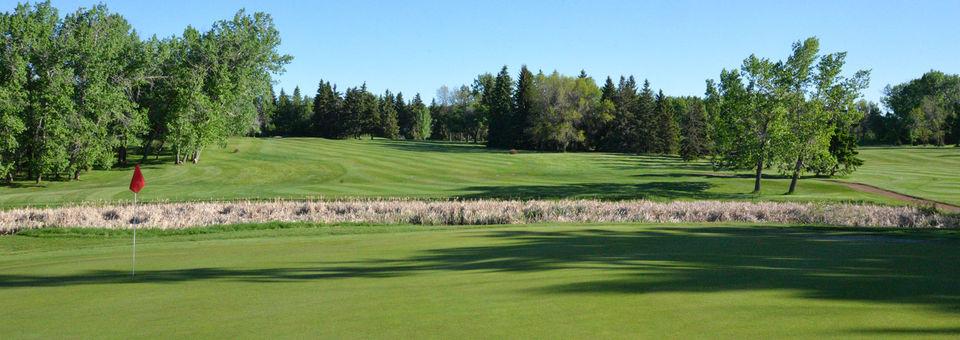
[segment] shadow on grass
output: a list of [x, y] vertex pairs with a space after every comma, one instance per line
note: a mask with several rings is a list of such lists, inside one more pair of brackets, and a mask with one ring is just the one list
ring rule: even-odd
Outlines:
[[493, 149], [487, 148], [482, 144], [477, 144], [458, 142], [430, 141], [396, 140], [377, 139], [368, 142], [370, 143], [385, 147], [403, 151], [442, 153], [501, 153], [506, 154], [507, 150]]
[[[96, 271], [62, 276], [0, 275], [0, 288], [112, 284], [137, 282], [168, 283], [208, 280], [231, 280], [247, 282], [293, 282], [345, 278], [383, 278], [406, 275], [423, 275], [436, 271], [520, 273], [578, 268], [593, 271], [595, 275], [575, 277], [576, 282], [533, 288], [532, 294], [643, 294], [661, 292], [704, 292], [790, 290], [803, 299], [857, 301], [920, 305], [960, 314], [960, 265], [960, 237], [955, 233], [788, 227], [651, 227], [626, 230], [613, 230], [597, 228], [572, 231], [527, 231], [522, 229], [482, 231], [471, 234], [480, 245], [422, 250], [420, 255], [396, 259], [376, 259], [346, 262], [325, 262], [299, 267], [256, 269], [205, 268], [143, 271], [133, 282], [126, 271]], [[958, 328], [937, 329], [866, 329], [853, 331], [868, 334], [958, 334]]]
[[666, 200], [683, 199], [746, 199], [753, 196], [746, 194], [713, 193], [708, 191], [713, 185], [707, 182], [696, 181], [654, 182], [631, 184], [605, 183], [582, 183], [562, 185], [519, 185], [497, 186], [474, 186], [461, 189], [472, 193], [461, 197], [471, 199], [554, 199], [573, 198], [584, 199], [589, 198], [611, 200], [644, 199]]

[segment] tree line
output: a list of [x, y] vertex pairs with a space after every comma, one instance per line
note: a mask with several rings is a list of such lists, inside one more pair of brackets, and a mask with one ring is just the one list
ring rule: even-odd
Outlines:
[[144, 157], [165, 148], [172, 151], [178, 164], [188, 160], [198, 162], [205, 147], [224, 143], [227, 136], [248, 134], [257, 129], [258, 102], [270, 92], [272, 74], [280, 73], [292, 57], [276, 52], [280, 39], [271, 17], [263, 13], [249, 14], [241, 10], [231, 19], [218, 21], [206, 32], [188, 26], [180, 36], [141, 39], [126, 20], [103, 5], [79, 9], [61, 18], [57, 10], [48, 2], [19, 4], [13, 11], [0, 14], [0, 116], [0, 175], [10, 181], [19, 176], [40, 181], [45, 177], [78, 178], [83, 171], [128, 162], [128, 149], [139, 148]]
[[633, 77], [621, 77], [616, 85], [609, 76], [602, 88], [583, 71], [577, 76], [567, 76], [556, 72], [535, 74], [523, 65], [514, 81], [505, 65], [496, 75], [488, 73], [478, 75], [471, 85], [460, 85], [455, 91], [443, 85], [429, 105], [425, 105], [418, 93], [407, 103], [400, 92], [394, 95], [388, 90], [378, 96], [367, 91], [366, 84], [339, 92], [336, 85], [321, 80], [315, 97], [304, 96], [297, 87], [290, 96], [282, 89], [279, 96], [266, 105], [260, 120], [263, 135], [300, 136], [315, 136], [331, 138], [359, 138], [363, 136], [420, 140], [426, 139], [483, 143], [492, 148], [566, 151], [571, 150], [674, 154], [680, 152], [692, 159], [706, 155], [706, 118], [701, 99], [694, 97], [668, 97], [661, 91], [655, 92], [646, 80], [641, 88]]
[[893, 86], [886, 86], [882, 103], [889, 111], [883, 111], [877, 103], [862, 101], [858, 104], [858, 109], [866, 114], [857, 129], [857, 136], [863, 144], [884, 145], [920, 145], [927, 144], [941, 146], [951, 144], [960, 146], [960, 75], [948, 74], [938, 71], [929, 71], [918, 78]]

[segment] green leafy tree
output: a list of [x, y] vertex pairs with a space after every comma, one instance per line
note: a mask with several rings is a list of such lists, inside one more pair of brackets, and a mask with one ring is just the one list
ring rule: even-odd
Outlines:
[[552, 149], [565, 152], [571, 145], [577, 145], [583, 143], [585, 139], [585, 133], [579, 127], [582, 121], [583, 117], [593, 115], [595, 110], [600, 109], [600, 102], [601, 92], [592, 79], [588, 77], [574, 78], [561, 75], [554, 71], [550, 76], [537, 75], [535, 86], [537, 90], [536, 101], [536, 109], [530, 118], [531, 123], [527, 133], [540, 149]]
[[[841, 75], [847, 53], [843, 52], [819, 56], [819, 42], [815, 37], [793, 44], [793, 53], [786, 62], [779, 64], [779, 78], [778, 82], [781, 87], [781, 99], [788, 111], [788, 126], [790, 130], [785, 144], [782, 168], [786, 168], [792, 175], [788, 194], [794, 193], [800, 176], [806, 169], [838, 169], [838, 160], [835, 154], [831, 153], [831, 141], [839, 128], [848, 129], [861, 119], [862, 115], [855, 106], [862, 90], [867, 86], [869, 75], [868, 71], [860, 71], [848, 78]], [[848, 164], [844, 167], [849, 170], [855, 150], [840, 150], [836, 150]], [[835, 149], [843, 146], [854, 147], [856, 143], [842, 143], [838, 139]]]
[[776, 63], [752, 55], [745, 59], [740, 70], [722, 70], [718, 86], [713, 81], [707, 81], [707, 107], [712, 111], [707, 114], [711, 117], [713, 138], [715, 148], [711, 160], [715, 167], [721, 169], [738, 169], [751, 168], [755, 169], [754, 184], [754, 193], [760, 192], [763, 169], [773, 163], [783, 145], [786, 132], [785, 111], [777, 99], [776, 72]]
[[18, 143], [24, 151], [20, 162], [29, 177], [34, 178], [38, 184], [46, 174], [60, 175], [69, 170], [69, 146], [72, 132], [70, 118], [75, 116], [76, 108], [73, 100], [74, 88], [74, 73], [72, 68], [68, 67], [69, 56], [64, 47], [64, 41], [58, 37], [59, 17], [56, 9], [47, 2], [37, 4], [32, 7], [26, 4], [19, 5], [9, 19], [12, 27], [8, 40], [12, 41], [10, 48], [19, 51], [26, 59], [26, 70], [25, 76], [26, 104], [21, 112], [25, 128]]
[[893, 111], [894, 125], [900, 143], [945, 145], [946, 144], [960, 143], [960, 134], [956, 127], [960, 118], [960, 75], [952, 75], [937, 71], [929, 71], [920, 77], [898, 85], [886, 87], [883, 103]]

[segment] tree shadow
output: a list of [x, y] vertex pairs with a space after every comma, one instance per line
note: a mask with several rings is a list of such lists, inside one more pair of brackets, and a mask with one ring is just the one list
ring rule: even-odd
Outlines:
[[486, 148], [483, 144], [474, 144], [459, 142], [429, 141], [401, 140], [377, 139], [368, 142], [375, 145], [402, 151], [440, 153], [499, 153], [506, 154], [507, 150], [493, 149]]
[[677, 199], [747, 199], [751, 195], [745, 194], [716, 193], [707, 191], [714, 186], [710, 183], [701, 181], [688, 181], [662, 182], [663, 181], [631, 184], [609, 183], [581, 183], [561, 185], [519, 185], [497, 186], [475, 186], [458, 189], [474, 193], [461, 196], [468, 199], [518, 199], [522, 200], [537, 199], [562, 199], [566, 198], [585, 199], [623, 200], [634, 199], [672, 200]]

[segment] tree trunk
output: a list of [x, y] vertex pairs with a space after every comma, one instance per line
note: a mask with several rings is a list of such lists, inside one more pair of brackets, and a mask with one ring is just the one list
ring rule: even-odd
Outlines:
[[156, 149], [155, 155], [155, 159], [158, 160], [160, 155], [162, 152], [164, 146], [164, 142], [162, 140], [159, 145]]
[[126, 146], [122, 146], [118, 148], [118, 156], [117, 154], [118, 159], [118, 163], [123, 164], [121, 165], [126, 165], [127, 161], [127, 150]]
[[150, 154], [152, 143], [152, 139], [148, 139], [144, 141], [143, 153], [142, 155], [141, 162], [145, 162]]
[[36, 179], [36, 184], [40, 184], [42, 180], [42, 174], [37, 174]]
[[73, 180], [79, 180], [80, 172], [80, 170], [75, 170], [73, 176]]
[[8, 173], [6, 177], [7, 177], [6, 179], [7, 183], [8, 183], [12, 184], [14, 180], [14, 176], [12, 172], [12, 171]]
[[755, 179], [755, 184], [753, 193], [759, 193], [761, 189], [762, 170], [763, 168], [763, 160], [761, 157], [757, 162], [756, 168]]
[[202, 150], [198, 149], [194, 152], [193, 156], [192, 161], [193, 164], [197, 164], [199, 162], [201, 151]]
[[179, 147], [177, 147], [176, 150], [175, 160], [175, 164], [177, 165], [181, 164], [181, 151]]
[[792, 177], [790, 185], [788, 190], [787, 195], [793, 194], [795, 191], [797, 182], [798, 182], [799, 177], [801, 168], [802, 168], [802, 158], [798, 157], [794, 171]]

